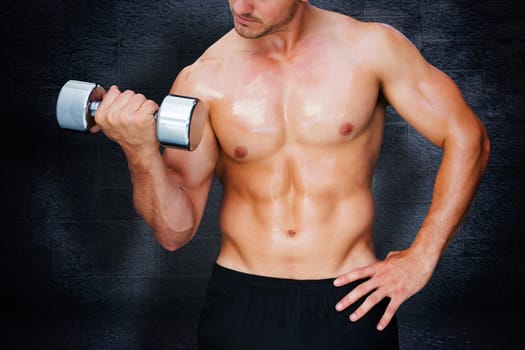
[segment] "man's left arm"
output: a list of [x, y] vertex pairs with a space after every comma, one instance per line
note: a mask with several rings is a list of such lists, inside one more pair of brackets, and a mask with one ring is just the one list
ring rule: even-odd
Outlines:
[[336, 305], [337, 310], [342, 311], [365, 295], [370, 294], [349, 318], [354, 322], [365, 315], [373, 306], [386, 297], [391, 299], [377, 328], [381, 330], [386, 327], [401, 304], [424, 287], [434, 271], [442, 254], [462, 223], [472, 202], [488, 162], [490, 143], [484, 126], [465, 101], [460, 91], [451, 78], [428, 63], [408, 40], [392, 28], [384, 27], [373, 34], [379, 44], [375, 48], [382, 52], [372, 64], [378, 75], [381, 91], [392, 106], [407, 122], [432, 143], [443, 150], [443, 157], [436, 177], [433, 194], [428, 212], [411, 246], [406, 250], [390, 253], [384, 260], [339, 276], [334, 282], [334, 286], [341, 286], [362, 278], [369, 279], [355, 288]]

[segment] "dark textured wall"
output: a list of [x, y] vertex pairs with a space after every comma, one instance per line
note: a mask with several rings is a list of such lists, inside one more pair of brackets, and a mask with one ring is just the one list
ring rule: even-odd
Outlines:
[[[0, 77], [4, 106], [2, 116], [1, 176], [3, 229], [1, 236], [2, 317], [4, 322], [0, 344], [5, 349], [195, 349], [195, 326], [210, 266], [216, 255], [220, 238], [216, 222], [221, 190], [217, 183], [213, 186], [205, 219], [194, 241], [179, 251], [171, 253], [161, 248], [131, 206], [131, 189], [126, 162], [119, 148], [101, 135], [90, 136], [58, 129], [54, 109], [59, 88], [69, 79], [95, 81], [107, 86], [113, 83], [139, 91], [160, 102], [177, 73], [231, 27], [226, 1], [169, 0], [32, 1], [20, 0], [1, 3], [3, 48]], [[524, 225], [525, 192], [521, 174], [525, 166], [524, 138], [525, 6], [521, 1], [427, 0], [378, 1], [374, 0], [311, 0], [315, 4], [365, 20], [390, 23], [411, 39], [429, 61], [446, 72], [456, 81], [489, 130], [493, 147], [489, 168], [468, 217], [442, 259], [428, 286], [401, 307], [399, 314], [402, 349], [518, 349], [524, 320]], [[428, 207], [434, 176], [441, 154], [390, 110], [382, 152], [374, 179], [374, 191], [378, 202], [376, 234], [379, 255], [409, 245]]]

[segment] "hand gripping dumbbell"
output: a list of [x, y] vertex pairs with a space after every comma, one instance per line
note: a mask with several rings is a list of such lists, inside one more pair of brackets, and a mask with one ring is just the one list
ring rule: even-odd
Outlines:
[[[196, 98], [174, 95], [170, 94], [163, 99], [159, 109], [154, 116], [156, 121], [157, 137], [161, 145], [192, 151], [199, 145], [203, 131], [207, 112], [203, 102]], [[86, 132], [96, 124], [95, 114], [102, 100], [104, 89], [98, 84], [73, 80], [70, 80], [62, 87], [57, 100], [56, 110], [58, 123], [61, 128]]]

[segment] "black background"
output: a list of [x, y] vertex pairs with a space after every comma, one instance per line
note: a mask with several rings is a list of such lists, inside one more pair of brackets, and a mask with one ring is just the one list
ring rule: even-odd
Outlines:
[[[91, 136], [59, 129], [55, 117], [56, 98], [62, 85], [70, 78], [135, 89], [160, 103], [180, 69], [198, 57], [202, 51], [232, 27], [227, 1], [168, 0], [38, 1], [21, 0], [1, 2], [2, 57], [0, 87], [4, 100], [2, 117], [1, 178], [3, 227], [1, 236], [2, 322], [1, 346], [14, 349], [195, 349], [195, 329], [206, 281], [220, 242], [216, 217], [222, 189], [214, 182], [205, 217], [196, 238], [181, 250], [171, 253], [162, 249], [133, 209], [127, 164], [120, 149], [101, 134]], [[525, 3], [518, 1], [431, 0], [377, 1], [311, 0], [317, 5], [367, 21], [381, 21], [392, 25], [409, 37], [429, 61], [452, 77], [489, 130], [493, 148], [489, 166], [469, 215], [444, 255], [430, 283], [398, 311], [402, 349], [521, 349], [523, 345], [524, 305], [524, 185], [521, 174], [525, 166], [525, 154], [522, 142], [525, 135], [524, 38]], [[383, 146], [374, 179], [374, 193], [378, 204], [375, 234], [379, 257], [410, 244], [428, 207], [435, 173], [442, 154], [389, 109]]]

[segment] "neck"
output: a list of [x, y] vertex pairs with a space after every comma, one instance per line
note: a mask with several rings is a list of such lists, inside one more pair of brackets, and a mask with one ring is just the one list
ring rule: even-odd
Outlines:
[[242, 38], [250, 48], [259, 52], [264, 52], [273, 56], [288, 56], [293, 52], [297, 45], [307, 33], [308, 24], [310, 23], [313, 12], [313, 8], [310, 4], [301, 2], [295, 16], [287, 25], [274, 32], [257, 39], [250, 39]]

